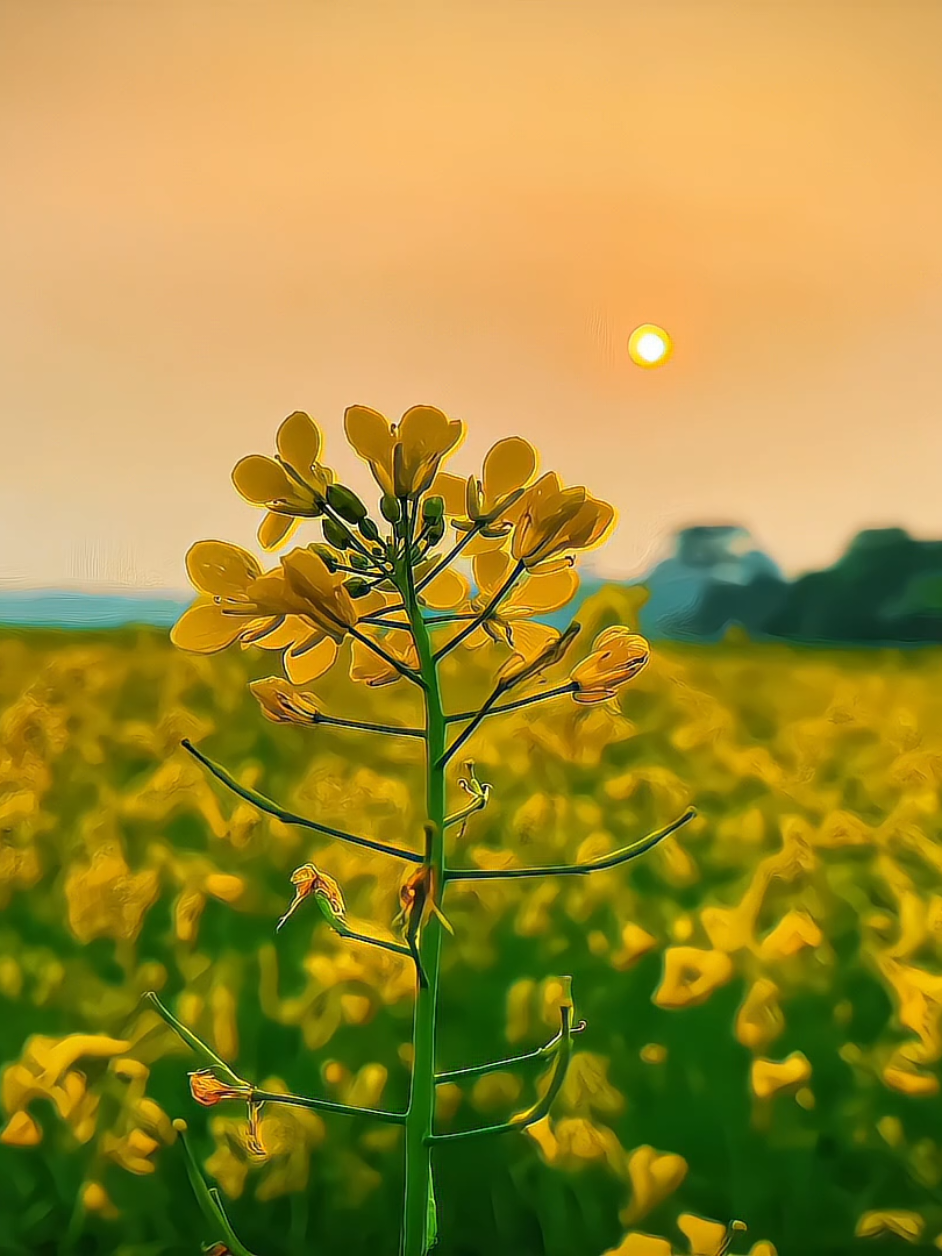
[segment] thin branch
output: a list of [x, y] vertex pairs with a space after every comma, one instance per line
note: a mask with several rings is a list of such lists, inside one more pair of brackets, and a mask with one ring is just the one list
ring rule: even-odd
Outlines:
[[456, 1132], [430, 1136], [428, 1141], [434, 1144], [521, 1130], [537, 1122], [547, 1115], [565, 1079], [572, 1053], [571, 1007], [563, 1006], [560, 1010], [561, 1021], [560, 1040], [556, 1050], [555, 1064], [549, 1085], [543, 1097], [529, 1109], [505, 1123]]
[[174, 1131], [179, 1135], [184, 1154], [187, 1174], [198, 1202], [206, 1218], [211, 1225], [218, 1226], [225, 1239], [227, 1247], [234, 1256], [252, 1256], [251, 1252], [242, 1244], [232, 1227], [217, 1191], [208, 1187], [187, 1139], [187, 1124], [181, 1118], [173, 1122]]
[[[488, 715], [494, 715], [522, 708], [564, 694], [574, 692], [577, 687], [573, 681], [562, 686], [499, 706], [490, 708]], [[446, 716], [446, 723], [456, 723], [477, 718], [479, 711], [472, 711]]]
[[440, 560], [423, 578], [416, 586], [415, 592], [418, 593], [440, 573], [453, 560], [478, 532], [483, 525], [477, 525], [465, 532], [461, 540], [453, 547], [451, 551]]
[[408, 727], [404, 728], [395, 726], [362, 722], [327, 716], [318, 713], [315, 725], [323, 724], [355, 730], [391, 734], [404, 737], [425, 739], [425, 731], [421, 729]]
[[580, 876], [614, 867], [644, 854], [696, 816], [696, 808], [690, 807], [679, 817], [663, 828], [642, 838], [635, 842], [610, 854], [582, 863], [532, 868], [482, 869], [447, 869], [444, 874], [445, 881], [494, 880], [527, 877]]
[[200, 762], [222, 783], [237, 795], [263, 812], [272, 816], [287, 824], [300, 826], [339, 840], [363, 847], [412, 863], [422, 863], [423, 856], [409, 850], [338, 830], [311, 820], [286, 810], [256, 791], [240, 784], [223, 768], [208, 758], [186, 738], [180, 742], [184, 749]]
[[436, 662], [458, 646], [479, 627], [490, 618], [500, 603], [510, 591], [513, 585], [524, 571], [525, 565], [523, 561], [519, 561], [493, 596], [485, 609], [470, 623], [438, 650], [434, 656]]
[[334, 929], [340, 936], [398, 954], [413, 959], [412, 952], [409, 947], [395, 942], [377, 938], [359, 933], [346, 927], [340, 927], [333, 925]]
[[[436, 1085], [462, 1080], [526, 1063], [550, 1058], [554, 1055], [562, 1040], [562, 1031], [547, 1043], [531, 1052], [501, 1060], [435, 1074]], [[587, 1023], [583, 1020], [570, 1031], [573, 1036], [584, 1031]]]
[[215, 1052], [172, 1015], [163, 1005], [154, 991], [147, 991], [141, 997], [143, 1001], [147, 1001], [161, 1017], [169, 1027], [173, 1029], [186, 1044], [209, 1065], [219, 1069], [234, 1086], [242, 1085], [242, 1080]]
[[311, 1098], [289, 1094], [283, 1094], [253, 1088], [251, 1098], [253, 1102], [297, 1106], [315, 1110], [326, 1111], [347, 1115], [363, 1117], [390, 1124], [404, 1125], [406, 1114], [342, 1104], [327, 1100]]
[[473, 734], [488, 715], [492, 713], [492, 708], [506, 690], [499, 683], [471, 721], [465, 728], [454, 740], [439, 759], [435, 766], [440, 767], [445, 766], [454, 756], [461, 747]]

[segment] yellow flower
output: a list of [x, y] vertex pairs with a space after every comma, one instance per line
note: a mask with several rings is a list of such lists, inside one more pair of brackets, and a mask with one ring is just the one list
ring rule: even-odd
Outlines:
[[462, 532], [477, 526], [482, 530], [464, 548], [465, 555], [472, 556], [501, 547], [504, 538], [518, 518], [521, 510], [520, 502], [536, 471], [537, 455], [531, 445], [521, 437], [510, 437], [496, 443], [485, 456], [481, 478], [470, 476], [467, 481], [445, 472], [438, 473], [430, 492], [443, 498], [447, 515], [453, 517], [455, 527]]
[[602, 632], [596, 640], [592, 653], [572, 670], [571, 677], [577, 688], [573, 695], [574, 700], [583, 704], [602, 702], [615, 696], [617, 688], [634, 678], [650, 660], [650, 646], [644, 638], [619, 625]]
[[444, 457], [453, 451], [463, 436], [463, 424], [458, 420], [449, 420], [441, 410], [430, 406], [414, 406], [407, 411], [398, 425], [391, 424], [381, 413], [364, 406], [352, 406], [346, 410], [344, 420], [347, 439], [358, 455], [369, 463], [373, 475], [385, 495], [417, 498], [429, 489]]
[[282, 559], [283, 576], [290, 595], [284, 609], [312, 621], [326, 635], [339, 643], [357, 623], [359, 615], [353, 600], [344, 585], [344, 579], [341, 573], [330, 571], [321, 556], [309, 548], [293, 550]]
[[272, 722], [287, 723], [309, 726], [317, 723], [319, 715], [313, 694], [295, 691], [278, 677], [269, 677], [249, 683], [249, 688], [258, 701], [264, 716]]
[[179, 649], [199, 653], [214, 653], [231, 645], [237, 640], [260, 636], [280, 624], [278, 607], [264, 600], [274, 590], [273, 575], [263, 576], [259, 564], [252, 555], [237, 546], [221, 541], [208, 540], [195, 543], [186, 554], [186, 567], [191, 582], [201, 595], [183, 614], [171, 630], [171, 640]]
[[277, 459], [254, 454], [241, 459], [232, 472], [232, 480], [239, 494], [252, 504], [267, 506], [268, 510], [258, 530], [258, 542], [265, 549], [274, 549], [287, 540], [301, 519], [321, 515], [327, 488], [333, 481], [333, 472], [317, 463], [322, 441], [321, 433], [307, 414], [297, 410], [283, 421], [276, 436]]
[[211, 1107], [223, 1101], [238, 1099], [245, 1100], [252, 1095], [252, 1087], [245, 1082], [237, 1086], [222, 1081], [216, 1077], [211, 1069], [207, 1068], [189, 1072], [191, 1094], [194, 1100], [202, 1106]]
[[[484, 623], [466, 638], [465, 643], [471, 649], [479, 648], [490, 639], [510, 646], [520, 658], [528, 661], [536, 657], [549, 643], [559, 638], [559, 633], [547, 625], [529, 622], [531, 615], [551, 613], [567, 604], [578, 589], [578, 576], [570, 567], [557, 571], [529, 575], [514, 586]], [[498, 549], [475, 556], [473, 563], [474, 578], [478, 591], [470, 606], [479, 614], [484, 611], [513, 570], [514, 563], [509, 555]]]
[[[528, 489], [518, 503], [519, 517], [514, 529], [511, 547], [513, 557], [531, 569], [575, 550], [587, 550], [599, 545], [614, 524], [615, 512], [610, 505], [590, 496], [584, 487], [564, 489], [555, 473], [547, 473]], [[571, 557], [565, 565], [571, 565]]]
[[[402, 678], [402, 674], [391, 664], [360, 641], [353, 641], [350, 676], [355, 681], [363, 682], [370, 687], [379, 687], [394, 683]], [[393, 629], [377, 639], [377, 644], [389, 655], [405, 666], [417, 670], [420, 665], [411, 631], [402, 629]]]

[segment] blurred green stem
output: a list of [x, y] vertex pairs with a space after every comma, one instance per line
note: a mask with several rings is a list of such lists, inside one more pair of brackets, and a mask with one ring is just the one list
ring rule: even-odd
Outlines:
[[[418, 966], [425, 980], [418, 980], [414, 1015], [412, 1077], [405, 1137], [405, 1192], [400, 1253], [404, 1256], [426, 1256], [434, 1228], [430, 1223], [431, 1201], [431, 1158], [430, 1145], [435, 1103], [435, 1032], [442, 929], [437, 915], [430, 911], [417, 938]], [[446, 724], [436, 663], [427, 626], [418, 602], [411, 552], [414, 514], [410, 514], [410, 502], [402, 500], [401, 530], [404, 539], [401, 590], [413, 632], [424, 688], [426, 715], [426, 809], [430, 827], [426, 858], [432, 876], [430, 892], [440, 896], [444, 871], [445, 788], [444, 769], [440, 762], [445, 749]]]
[[[544, 1060], [554, 1055], [562, 1041], [563, 1036], [561, 1030], [549, 1042], [534, 1050], [518, 1056], [436, 1074], [436, 1084], [440, 1085], [479, 1076], [533, 1061]], [[586, 1021], [581, 1021], [571, 1029], [572, 1036], [581, 1033], [586, 1027]]]

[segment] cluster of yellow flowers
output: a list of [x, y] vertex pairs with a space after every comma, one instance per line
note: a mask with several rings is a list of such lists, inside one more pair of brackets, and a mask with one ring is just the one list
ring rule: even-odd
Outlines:
[[[464, 424], [429, 406], [413, 406], [396, 425], [366, 406], [348, 408], [344, 424], [348, 442], [370, 468], [380, 490], [382, 517], [394, 522], [404, 502], [421, 505], [423, 525], [415, 556], [420, 603], [430, 610], [449, 612], [454, 621], [481, 619], [461, 640], [471, 650], [493, 639], [512, 648], [502, 674], [514, 675], [543, 661], [554, 662], [559, 632], [532, 619], [566, 606], [578, 587], [573, 554], [594, 548], [610, 534], [615, 510], [580, 487], [565, 488], [555, 472], [536, 478], [537, 456], [528, 442], [516, 436], [497, 442], [485, 457], [481, 475], [464, 480], [439, 468], [464, 439]], [[266, 510], [257, 537], [264, 551], [284, 547], [301, 521], [321, 518], [326, 543], [291, 549], [267, 572], [249, 552], [223, 541], [198, 541], [187, 554], [187, 572], [199, 596], [175, 626], [171, 637], [179, 648], [210, 654], [238, 642], [280, 652], [288, 682], [297, 687], [323, 676], [335, 663], [341, 642], [353, 638], [350, 675], [370, 686], [392, 684], [419, 666], [410, 632], [382, 616], [399, 602], [391, 575], [391, 542], [381, 537], [365, 506], [320, 460], [323, 435], [307, 413], [294, 412], [278, 428], [275, 457], [252, 455], [236, 464], [232, 482], [247, 501]], [[605, 701], [648, 662], [649, 649], [644, 639], [624, 628], [612, 628], [598, 640], [592, 654], [572, 672], [573, 697], [582, 704]], [[252, 686], [266, 716], [277, 722], [316, 723], [316, 701], [273, 676]], [[455, 548], [471, 560], [476, 593], [472, 596], [468, 579], [434, 555], [447, 521], [461, 538]], [[382, 643], [382, 653], [370, 649], [370, 640]]]

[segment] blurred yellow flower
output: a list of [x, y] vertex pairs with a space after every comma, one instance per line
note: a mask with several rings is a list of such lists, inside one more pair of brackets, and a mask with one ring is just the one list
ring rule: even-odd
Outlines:
[[409, 408], [398, 425], [391, 424], [381, 413], [364, 406], [351, 406], [345, 411], [344, 422], [346, 437], [357, 454], [369, 464], [373, 475], [385, 495], [418, 498], [430, 488], [442, 461], [458, 444], [463, 436], [463, 424], [458, 420], [449, 420], [442, 411], [434, 407], [421, 405]]
[[284, 543], [295, 529], [301, 518], [312, 518], [321, 514], [328, 486], [334, 481], [333, 472], [317, 463], [322, 443], [321, 432], [306, 413], [297, 410], [283, 421], [276, 436], [277, 460], [256, 454], [240, 459], [233, 471], [232, 480], [239, 494], [252, 504], [266, 506], [268, 510], [258, 530], [258, 540], [263, 549], [273, 549]]
[[644, 638], [619, 625], [602, 632], [595, 642], [591, 654], [573, 669], [571, 678], [576, 687], [573, 697], [577, 703], [590, 704], [605, 701], [616, 696], [616, 689], [633, 679], [648, 663], [650, 656], [650, 646]]
[[590, 496], [584, 487], [563, 488], [557, 475], [551, 472], [544, 475], [529, 488], [520, 500], [519, 518], [513, 530], [511, 553], [516, 560], [523, 561], [529, 570], [573, 552], [592, 549], [603, 541], [614, 525], [615, 511], [610, 505]]

